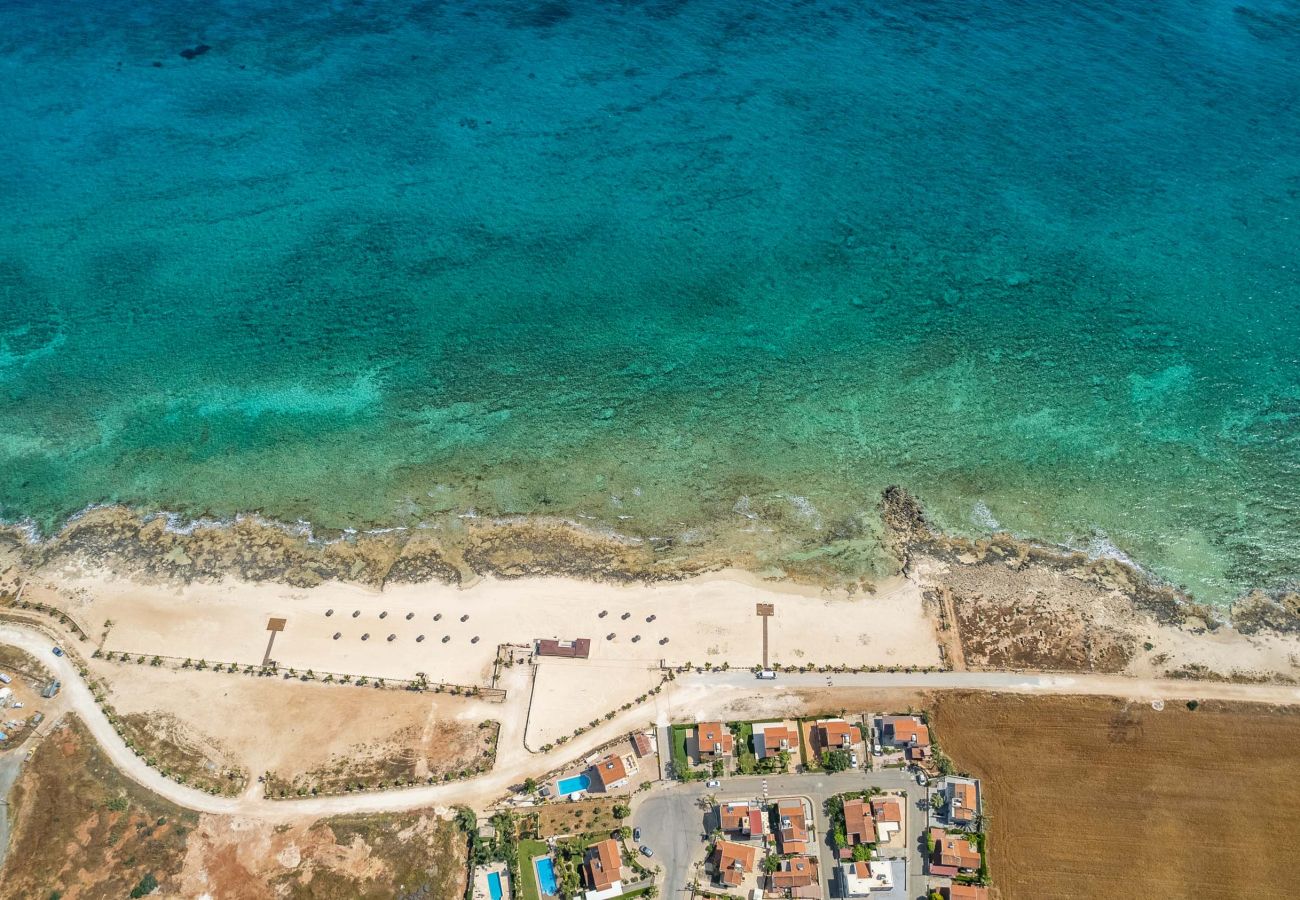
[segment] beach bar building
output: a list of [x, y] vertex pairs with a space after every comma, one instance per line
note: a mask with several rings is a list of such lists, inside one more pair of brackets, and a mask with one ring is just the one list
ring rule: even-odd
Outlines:
[[585, 659], [589, 657], [590, 649], [590, 639], [583, 638], [572, 640], [538, 639], [537, 644], [536, 654], [543, 657], [574, 658]]

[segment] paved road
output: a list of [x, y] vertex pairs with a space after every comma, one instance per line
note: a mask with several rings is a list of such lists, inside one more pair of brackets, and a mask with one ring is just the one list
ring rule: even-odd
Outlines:
[[[234, 798], [214, 797], [164, 778], [129, 750], [102, 713], [70, 659], [51, 655], [49, 637], [34, 629], [7, 623], [0, 626], [0, 643], [21, 648], [38, 659], [63, 682], [68, 708], [77, 713], [110, 760], [130, 778], [176, 804], [202, 812], [243, 815], [278, 821], [353, 813], [387, 812], [461, 804], [483, 809], [529, 776], [535, 776], [588, 754], [610, 740], [652, 721], [662, 723], [725, 715], [738, 702], [797, 704], [806, 691], [849, 691], [876, 688], [988, 690], [1056, 694], [1114, 695], [1141, 701], [1196, 698], [1300, 705], [1300, 687], [1172, 680], [1160, 681], [1096, 675], [1032, 675], [970, 672], [837, 675], [781, 675], [774, 681], [759, 681], [746, 671], [681, 676], [645, 705], [632, 708], [548, 753], [531, 754], [523, 748], [522, 724], [526, 717], [528, 690], [512, 684], [506, 704], [484, 705], [483, 718], [499, 719], [503, 724], [496, 767], [487, 774], [460, 782], [369, 793], [275, 801], [251, 794]], [[526, 668], [517, 667], [522, 678]]]

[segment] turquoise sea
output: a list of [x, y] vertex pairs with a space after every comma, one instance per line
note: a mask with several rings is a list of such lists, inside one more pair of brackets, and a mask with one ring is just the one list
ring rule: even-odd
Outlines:
[[945, 527], [971, 535], [995, 529], [1127, 556], [1208, 601], [1300, 580], [1300, 4], [1291, 0], [1055, 0], [743, 3], [703, 0], [493, 2], [376, 0], [10, 0], [0, 5], [0, 518], [53, 528], [87, 504], [109, 502], [219, 517], [247, 511], [339, 529], [409, 524], [467, 512], [581, 515], [635, 534], [679, 533], [714, 522], [793, 529], [815, 543], [870, 515], [883, 485], [907, 485]]

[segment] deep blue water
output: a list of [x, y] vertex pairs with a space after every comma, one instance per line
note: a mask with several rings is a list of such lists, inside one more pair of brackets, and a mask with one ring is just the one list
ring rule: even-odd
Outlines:
[[[605, 3], [9, 2], [0, 11], [0, 516], [52, 526], [92, 501], [222, 515], [251, 510], [340, 528], [438, 521], [466, 511], [582, 515], [643, 535], [733, 527], [787, 530], [804, 544], [871, 541], [874, 498], [886, 483], [908, 485], [948, 528], [975, 533], [992, 527], [1127, 555], [1209, 600], [1300, 576], [1300, 4], [1293, 2], [722, 3], [717, 0]], [[874, 570], [870, 548], [842, 563]]]

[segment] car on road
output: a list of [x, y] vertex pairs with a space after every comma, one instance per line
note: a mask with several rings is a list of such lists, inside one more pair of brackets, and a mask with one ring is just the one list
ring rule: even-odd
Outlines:
[[52, 649], [53, 654], [58, 657], [63, 656], [63, 652], [61, 648], [55, 645]]
[[716, 788], [720, 787], [720, 781], [714, 779], [706, 782], [706, 787], [711, 788]]
[[924, 772], [919, 772], [919, 770], [916, 774], [916, 780], [919, 786], [926, 786], [928, 783], [928, 779]]
[[633, 841], [640, 841], [641, 835], [641, 830], [638, 826], [633, 829]]
[[654, 854], [652, 849], [645, 845], [642, 845], [638, 848], [641, 854], [648, 858], [653, 856]]

